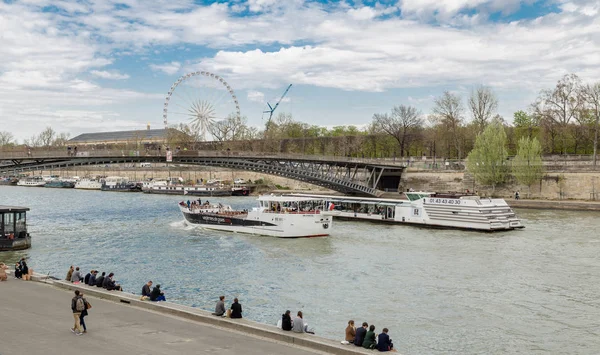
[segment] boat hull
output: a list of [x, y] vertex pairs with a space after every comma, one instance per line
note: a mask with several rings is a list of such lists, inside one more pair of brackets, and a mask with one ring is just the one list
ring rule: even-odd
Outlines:
[[259, 213], [263, 216], [255, 215], [251, 212], [239, 214], [192, 213], [188, 212], [182, 208], [182, 214], [188, 223], [194, 225], [207, 229], [256, 235], [285, 238], [323, 237], [329, 235], [329, 230], [332, 224], [331, 217], [312, 214], [297, 214]]
[[74, 188], [75, 184], [76, 183], [68, 182], [57, 182], [59, 183], [51, 182], [47, 182], [44, 187], [49, 188]]
[[0, 239], [0, 251], [10, 251], [23, 250], [27, 249], [31, 247], [31, 238], [28, 234], [25, 238], [17, 238], [12, 240], [6, 239]]

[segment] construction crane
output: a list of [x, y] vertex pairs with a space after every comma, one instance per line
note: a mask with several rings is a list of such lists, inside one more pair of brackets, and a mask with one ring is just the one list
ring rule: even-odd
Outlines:
[[279, 100], [273, 107], [267, 102], [267, 104], [270, 110], [264, 111], [263, 110], [263, 114], [265, 113], [269, 113], [269, 118], [266, 127], [267, 131], [268, 129], [274, 112], [280, 104], [292, 86], [292, 84], [290, 84], [287, 88], [282, 95]]

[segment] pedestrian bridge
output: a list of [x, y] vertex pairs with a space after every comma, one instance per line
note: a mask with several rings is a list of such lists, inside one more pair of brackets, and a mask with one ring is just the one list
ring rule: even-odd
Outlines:
[[225, 151], [190, 151], [168, 152], [135, 150], [92, 150], [73, 153], [62, 150], [48, 150], [29, 152], [0, 152], [0, 175], [14, 175], [33, 171], [56, 170], [65, 168], [111, 164], [127, 164], [144, 162], [209, 166], [253, 171], [260, 173], [280, 176], [305, 182], [324, 187], [347, 194], [379, 196], [384, 190], [397, 190], [404, 167], [401, 162], [374, 159], [354, 158], [334, 156], [310, 156], [304, 155]]

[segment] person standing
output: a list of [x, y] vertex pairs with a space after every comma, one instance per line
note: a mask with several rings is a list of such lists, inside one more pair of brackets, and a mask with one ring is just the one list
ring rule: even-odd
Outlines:
[[232, 304], [230, 309], [232, 310], [231, 314], [231, 318], [242, 318], [242, 305], [239, 303], [238, 298], [234, 298], [234, 302]]
[[345, 330], [345, 340], [350, 343], [354, 343], [355, 338], [356, 334], [356, 329], [354, 325], [354, 320], [350, 320], [349, 319], [347, 328]]
[[81, 328], [80, 321], [80, 317], [82, 313], [85, 309], [85, 302], [81, 295], [79, 290], [74, 290], [75, 295], [76, 296], [72, 298], [71, 307], [73, 313], [74, 323], [74, 327], [70, 329], [74, 333], [78, 335], [83, 335]]
[[225, 297], [226, 296], [220, 296], [219, 299], [219, 301], [217, 301], [215, 309], [215, 313], [211, 313], [216, 316], [223, 316], [225, 313], [226, 312], [224, 303]]
[[90, 307], [90, 306], [86, 299], [82, 297], [85, 295], [81, 292], [80, 291], [80, 296], [81, 296], [83, 300], [85, 305], [85, 309], [81, 312], [79, 319], [80, 319], [80, 324], [83, 328], [83, 332], [81, 333], [87, 333], [87, 328], [84, 319], [84, 317], [88, 315], [88, 310]]
[[367, 332], [368, 324], [367, 322], [363, 322], [361, 327], [356, 329], [355, 339], [354, 344], [356, 346], [362, 346], [363, 343]]

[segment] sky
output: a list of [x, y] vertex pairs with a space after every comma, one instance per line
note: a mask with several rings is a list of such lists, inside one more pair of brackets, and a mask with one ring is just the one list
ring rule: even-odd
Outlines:
[[[267, 102], [274, 104], [289, 84], [294, 84], [276, 112], [291, 113], [296, 120], [323, 126], [352, 125], [364, 126], [370, 122], [374, 113], [383, 113], [400, 104], [416, 106], [425, 115], [431, 112], [433, 99], [447, 90], [461, 95], [465, 101], [471, 91], [481, 85], [492, 87], [499, 99], [498, 113], [510, 122], [514, 111], [527, 108], [542, 89], [551, 89], [564, 74], [575, 73], [585, 82], [600, 82], [600, 0], [364, 0], [330, 1], [304, 0], [234, 0], [228, 1], [166, 0], [0, 0], [0, 131], [10, 131], [19, 140], [31, 137], [49, 126], [58, 132], [68, 132], [73, 137], [81, 133], [163, 127], [163, 110], [166, 97], [172, 86], [184, 74], [205, 70], [224, 79], [226, 85], [211, 77], [196, 76], [197, 84], [190, 80], [187, 93], [183, 84], [174, 88], [167, 124], [187, 123], [186, 118], [175, 116], [174, 107], [187, 108], [186, 98], [219, 101], [215, 104], [227, 111], [234, 99], [217, 95], [206, 97], [211, 91], [220, 92], [228, 84], [238, 101], [241, 113], [252, 126], [263, 127], [268, 117], [263, 114]], [[465, 121], [472, 119], [466, 112]]]

